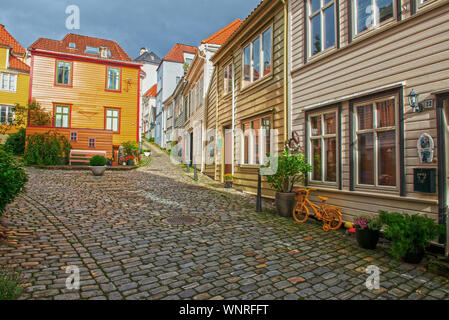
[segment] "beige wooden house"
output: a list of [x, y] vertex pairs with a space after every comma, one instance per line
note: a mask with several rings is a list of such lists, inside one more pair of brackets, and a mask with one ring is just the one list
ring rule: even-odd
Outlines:
[[[224, 175], [233, 175], [233, 187], [255, 195], [257, 188], [257, 170], [266, 160], [266, 154], [281, 151], [284, 139], [284, 114], [287, 110], [285, 101], [284, 70], [285, 14], [288, 5], [282, 1], [266, 0], [260, 3], [237, 30], [215, 54], [211, 59], [215, 67], [210, 86], [206, 96], [206, 106], [205, 121], [206, 125], [205, 144], [205, 165], [204, 172], [218, 181], [224, 181]], [[273, 196], [274, 192], [264, 181], [263, 186], [264, 196]]]
[[[376, 214], [380, 210], [425, 214], [443, 223], [447, 212], [448, 136], [447, 118], [449, 114], [449, 0], [384, 0], [380, 1], [336, 0], [294, 0], [290, 2], [291, 24], [291, 126], [301, 137], [301, 143], [314, 170], [308, 177], [308, 186], [318, 188], [314, 195], [329, 196], [329, 203], [342, 207], [344, 220], [351, 221], [355, 215], [366, 213]], [[416, 109], [411, 105], [410, 94], [419, 93]], [[421, 107], [422, 112], [414, 112]]]

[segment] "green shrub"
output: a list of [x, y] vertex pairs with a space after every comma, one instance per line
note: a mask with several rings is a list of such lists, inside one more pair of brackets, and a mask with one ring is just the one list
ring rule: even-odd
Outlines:
[[20, 128], [18, 132], [10, 134], [9, 135], [5, 143], [4, 148], [9, 151], [13, 153], [15, 155], [23, 155], [25, 147], [26, 132], [26, 128]]
[[54, 131], [48, 131], [47, 133], [41, 134], [37, 134], [37, 133], [27, 137], [27, 146], [24, 155], [24, 161], [26, 165], [63, 165], [68, 163], [70, 154], [71, 147], [70, 143], [65, 136], [61, 135]]
[[90, 164], [90, 166], [105, 166], [107, 162], [107, 159], [103, 156], [100, 155], [96, 155], [92, 157], [89, 162]]
[[12, 202], [19, 192], [23, 190], [24, 186], [28, 179], [28, 178], [24, 170], [18, 166], [13, 157], [12, 154], [4, 150], [0, 150], [0, 215], [4, 212], [6, 205]]
[[389, 213], [381, 210], [380, 215], [380, 219], [385, 228], [385, 237], [392, 241], [391, 254], [396, 258], [403, 258], [408, 254], [412, 254], [421, 252], [428, 246], [430, 241], [437, 238], [444, 233], [444, 226], [436, 224], [434, 220], [420, 215], [412, 215], [401, 213]]
[[0, 300], [13, 300], [17, 299], [24, 290], [22, 286], [20, 286], [20, 274], [13, 272], [9, 272], [4, 270], [0, 270]]
[[122, 145], [123, 148], [126, 156], [130, 156], [135, 155], [133, 154], [139, 150], [139, 147], [137, 143], [133, 141], [126, 141], [128, 142], [124, 142]]

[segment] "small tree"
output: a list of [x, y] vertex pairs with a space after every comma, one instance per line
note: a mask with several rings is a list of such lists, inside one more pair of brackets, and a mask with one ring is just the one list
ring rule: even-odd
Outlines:
[[273, 175], [267, 175], [267, 180], [272, 188], [279, 192], [287, 193], [293, 191], [294, 185], [300, 182], [304, 182], [306, 174], [312, 170], [312, 166], [309, 164], [307, 162], [304, 155], [300, 153], [293, 154], [289, 154], [287, 150], [284, 150], [280, 156], [275, 156], [270, 158], [270, 162], [264, 167], [270, 167], [271, 161], [277, 161], [278, 165], [277, 170]]
[[139, 147], [137, 143], [133, 141], [126, 141], [128, 142], [124, 142], [122, 145], [123, 148], [126, 156], [134, 156], [134, 155], [139, 149]]
[[67, 164], [69, 159], [71, 147], [70, 143], [65, 136], [59, 134], [55, 131], [48, 131], [47, 133], [41, 134], [36, 133], [27, 137], [27, 147], [24, 156], [25, 165], [56, 165]]
[[4, 148], [15, 155], [21, 155], [24, 153], [25, 145], [26, 133], [26, 129], [24, 128], [20, 128], [18, 132], [10, 134], [9, 135], [5, 143]]
[[14, 113], [14, 118], [6, 123], [0, 124], [0, 134], [4, 134], [8, 132], [12, 127], [23, 127], [28, 124], [34, 126], [48, 126], [51, 122], [52, 118], [51, 114], [43, 109], [38, 103], [34, 101], [26, 106], [22, 106], [17, 104], [12, 108]]

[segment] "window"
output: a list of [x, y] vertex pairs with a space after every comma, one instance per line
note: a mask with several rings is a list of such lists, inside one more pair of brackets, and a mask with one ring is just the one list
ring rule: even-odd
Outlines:
[[355, 107], [356, 127], [355, 126], [357, 141], [353, 146], [357, 149], [355, 153], [357, 160], [357, 181], [359, 185], [383, 186], [396, 187], [397, 183], [397, 134], [396, 125], [397, 121], [396, 112], [396, 98], [391, 98], [386, 100], [379, 100], [359, 105]]
[[77, 142], [78, 140], [78, 133], [76, 132], [70, 132], [70, 141], [73, 142]]
[[85, 54], [86, 53], [90, 54], [99, 55], [100, 53], [100, 51], [98, 47], [86, 46]]
[[120, 91], [121, 87], [121, 72], [120, 68], [107, 67], [107, 90], [118, 91]]
[[14, 111], [14, 107], [8, 106], [0, 106], [0, 124], [7, 124], [9, 125], [14, 123], [14, 118], [15, 116]]
[[88, 147], [91, 148], [95, 148], [95, 138], [89, 138], [88, 143]]
[[272, 32], [270, 27], [264, 32], [255, 39], [247, 46], [243, 50], [243, 79], [242, 83], [244, 87], [253, 82], [254, 82], [267, 75], [271, 72], [272, 58]]
[[17, 86], [17, 76], [16, 74], [6, 73], [1, 73], [0, 89], [5, 91], [16, 92]]
[[337, 111], [330, 111], [310, 116], [309, 125], [309, 143], [310, 147], [309, 152], [309, 161], [312, 166], [312, 171], [310, 174], [310, 180], [317, 182], [337, 183], [337, 130], [339, 130], [337, 122]]
[[56, 64], [57, 64], [56, 77], [56, 84], [58, 85], [71, 86], [72, 78], [72, 62], [62, 61], [57, 61]]
[[106, 115], [105, 120], [105, 130], [111, 130], [115, 133], [118, 133], [120, 130], [120, 110], [118, 109], [106, 109], [105, 111]]
[[231, 63], [224, 68], [224, 94], [230, 93], [232, 91], [233, 75], [233, 64]]
[[72, 42], [70, 43], [69, 44], [69, 48], [75, 49], [76, 48], [76, 44]]
[[242, 124], [243, 135], [242, 144], [242, 164], [258, 165], [265, 164], [267, 159], [266, 155], [270, 153], [271, 147], [271, 141], [270, 137], [271, 129], [271, 120], [269, 116], [261, 118], [245, 121]]
[[69, 128], [70, 124], [70, 106], [59, 105], [55, 105], [54, 110], [54, 126], [60, 128]]
[[379, 25], [393, 17], [393, 0], [353, 0], [354, 33], [358, 34], [368, 29], [379, 26]]
[[312, 56], [322, 51], [335, 46], [336, 40], [336, 8], [334, 0], [308, 0], [308, 13], [309, 35], [308, 47], [309, 49], [309, 56]]

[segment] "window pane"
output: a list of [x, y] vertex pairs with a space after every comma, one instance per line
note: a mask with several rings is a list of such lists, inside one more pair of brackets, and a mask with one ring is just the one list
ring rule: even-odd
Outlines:
[[374, 155], [373, 136], [372, 132], [367, 134], [362, 134], [358, 135], [358, 157], [359, 179], [359, 184], [374, 185]]
[[1, 107], [0, 110], [0, 123], [6, 123], [7, 117], [7, 107]]
[[106, 121], [106, 130], [112, 130], [112, 118], [107, 118]]
[[118, 130], [118, 124], [119, 120], [116, 118], [114, 118], [113, 121], [113, 126], [112, 130], [115, 132], [118, 132], [119, 128]]
[[255, 164], [260, 164], [260, 160], [259, 153], [260, 138], [259, 135], [260, 135], [261, 121], [260, 119], [253, 121], [253, 124], [252, 124], [254, 132], [254, 150], [253, 148]]
[[232, 79], [233, 73], [232, 69], [232, 65], [233, 64], [229, 65], [228, 76], [228, 91], [229, 93], [232, 89], [232, 85], [233, 77]]
[[392, 0], [376, 0], [376, 4], [379, 11], [379, 23], [381, 23], [393, 17], [393, 4]]
[[311, 12], [312, 13], [313, 13], [319, 9], [320, 9], [321, 5], [321, 0], [310, 0]]
[[330, 139], [326, 139], [325, 142], [326, 164], [325, 171], [326, 169], [326, 176], [325, 180], [329, 182], [336, 182], [336, 141], [335, 137]]
[[244, 57], [243, 76], [243, 84], [244, 86], [250, 83], [251, 81], [251, 63], [250, 46], [249, 46], [244, 49]]
[[62, 66], [60, 69], [58, 66], [57, 73], [57, 83], [59, 84], [63, 84], [63, 73], [64, 75], [63, 70]]
[[313, 55], [319, 52], [321, 52], [321, 15], [319, 14], [317, 15], [311, 19], [311, 30], [312, 44], [311, 48], [312, 54]]
[[263, 155], [270, 154], [271, 150], [271, 139], [270, 134], [271, 126], [271, 122], [269, 118], [266, 118], [262, 120], [262, 126], [264, 130], [265, 148]]
[[322, 164], [321, 145], [321, 139], [316, 139], [312, 140], [312, 154], [313, 158], [312, 159], [313, 163], [312, 174], [312, 180], [321, 181], [322, 179], [321, 162]]
[[395, 131], [389, 131], [385, 132], [378, 132], [378, 175], [379, 173], [378, 181], [379, 185], [388, 186], [396, 186], [396, 146]]
[[58, 114], [56, 114], [55, 119], [55, 126], [57, 127], [61, 127], [62, 125], [62, 115]]
[[271, 45], [271, 29], [270, 27], [263, 35], [263, 50], [264, 54], [263, 69], [263, 76], [264, 76], [271, 72], [271, 50], [272, 52]]
[[64, 84], [66, 84], [66, 85], [70, 84], [70, 63], [66, 63], [64, 69]]
[[253, 81], [255, 81], [259, 79], [260, 77], [260, 48], [261, 50], [260, 42], [260, 38], [257, 38], [253, 43], [253, 53], [252, 57], [253, 63]]
[[249, 131], [251, 128], [250, 123], [246, 123], [243, 125], [244, 137], [244, 162], [245, 164], [249, 164], [249, 139], [250, 131]]
[[69, 127], [69, 116], [67, 115], [63, 115], [62, 118], [63, 122], [62, 120], [62, 127], [67, 128]]
[[325, 134], [335, 134], [336, 132], [336, 117], [335, 113], [331, 113], [333, 114], [326, 114], [325, 113], [324, 118]]
[[387, 100], [389, 101], [385, 101], [377, 103], [377, 127], [379, 128], [386, 127], [395, 126], [395, 101], [393, 100]]
[[359, 33], [363, 31], [372, 26], [373, 22], [372, 15], [372, 11], [371, 0], [356, 0], [357, 8], [357, 33]]
[[325, 26], [324, 25], [325, 31], [325, 49], [332, 47], [335, 45], [335, 14], [334, 5], [330, 5], [324, 12]]
[[113, 116], [112, 115], [112, 110], [107, 110], [106, 112], [106, 116], [109, 117]]
[[365, 106], [361, 106], [357, 108], [358, 124], [358, 130], [372, 129], [373, 127], [373, 110], [372, 105], [367, 105]]
[[315, 116], [317, 117], [312, 117], [311, 120], [312, 136], [317, 136], [321, 135], [321, 116]]

